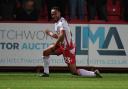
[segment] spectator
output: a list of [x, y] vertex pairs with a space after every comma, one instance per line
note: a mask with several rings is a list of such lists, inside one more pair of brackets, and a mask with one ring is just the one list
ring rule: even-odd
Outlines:
[[39, 13], [40, 13], [41, 9], [44, 9], [45, 4], [45, 0], [35, 0], [35, 6]]
[[90, 21], [91, 20], [95, 20], [96, 15], [97, 15], [99, 20], [102, 20], [107, 21], [107, 9], [106, 4], [107, 6], [107, 0], [87, 0], [88, 10], [88, 20]]
[[47, 19], [47, 12], [45, 8], [46, 4], [46, 1], [44, 0], [35, 0], [36, 4], [36, 8], [39, 14], [39, 19], [44, 18], [46, 17]]
[[22, 3], [22, 4], [21, 8], [18, 9], [16, 13], [16, 20], [23, 21], [33, 21], [38, 20], [38, 12], [36, 8], [35, 7], [35, 1], [33, 0], [27, 0], [26, 2]]
[[[83, 20], [85, 16], [85, 7], [86, 3], [85, 5], [86, 0], [69, 0], [70, 12], [70, 18], [72, 19], [76, 19], [78, 16], [78, 19]], [[77, 13], [78, 13], [78, 14], [77, 15]]]
[[[41, 10], [44, 9], [45, 4], [45, 0], [34, 0], [35, 2], [35, 8], [38, 12], [39, 14]], [[27, 0], [18, 0], [18, 1], [21, 7], [22, 6], [23, 6]]]
[[0, 0], [0, 14], [1, 20], [12, 20], [13, 18], [14, 10], [16, 6], [16, 0]]
[[123, 19], [126, 21], [128, 21], [128, 0], [122, 0], [122, 4], [123, 12]]

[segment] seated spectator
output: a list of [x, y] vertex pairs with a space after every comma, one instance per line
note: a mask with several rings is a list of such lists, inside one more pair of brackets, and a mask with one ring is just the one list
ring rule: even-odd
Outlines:
[[0, 20], [12, 20], [14, 15], [14, 10], [16, 6], [16, 0], [0, 0]]
[[36, 8], [35, 7], [35, 1], [33, 0], [26, 0], [26, 2], [24, 2], [20, 8], [16, 11], [16, 20], [21, 21], [34, 21], [38, 20], [38, 12]]
[[97, 15], [99, 20], [107, 21], [107, 5], [106, 7], [107, 3], [107, 0], [87, 0], [88, 10], [88, 20], [90, 21], [91, 20], [95, 20], [95, 18]]
[[85, 5], [86, 0], [69, 0], [70, 14], [70, 18], [73, 19], [77, 19], [77, 18], [81, 20], [85, 19], [85, 11], [86, 7], [85, 9], [86, 5], [85, 7], [86, 3]]
[[37, 4], [35, 6], [38, 11], [40, 12], [42, 8], [43, 10], [45, 5], [45, 0], [35, 0], [35, 4]]

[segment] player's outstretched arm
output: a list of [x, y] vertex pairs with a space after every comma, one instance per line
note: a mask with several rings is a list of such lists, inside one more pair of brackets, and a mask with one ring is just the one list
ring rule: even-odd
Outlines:
[[50, 32], [47, 28], [45, 31], [46, 34], [56, 39], [58, 38], [57, 34], [54, 34], [51, 30]]

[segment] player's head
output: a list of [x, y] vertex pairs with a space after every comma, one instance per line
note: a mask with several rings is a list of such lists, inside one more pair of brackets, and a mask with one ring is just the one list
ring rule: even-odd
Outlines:
[[51, 16], [54, 21], [58, 21], [60, 19], [61, 15], [60, 8], [58, 7], [53, 7], [51, 10]]

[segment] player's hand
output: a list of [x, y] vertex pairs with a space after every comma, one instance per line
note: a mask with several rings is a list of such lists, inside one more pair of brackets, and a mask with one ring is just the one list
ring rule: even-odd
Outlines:
[[45, 31], [45, 32], [48, 36], [50, 31], [48, 29], [47, 28]]

